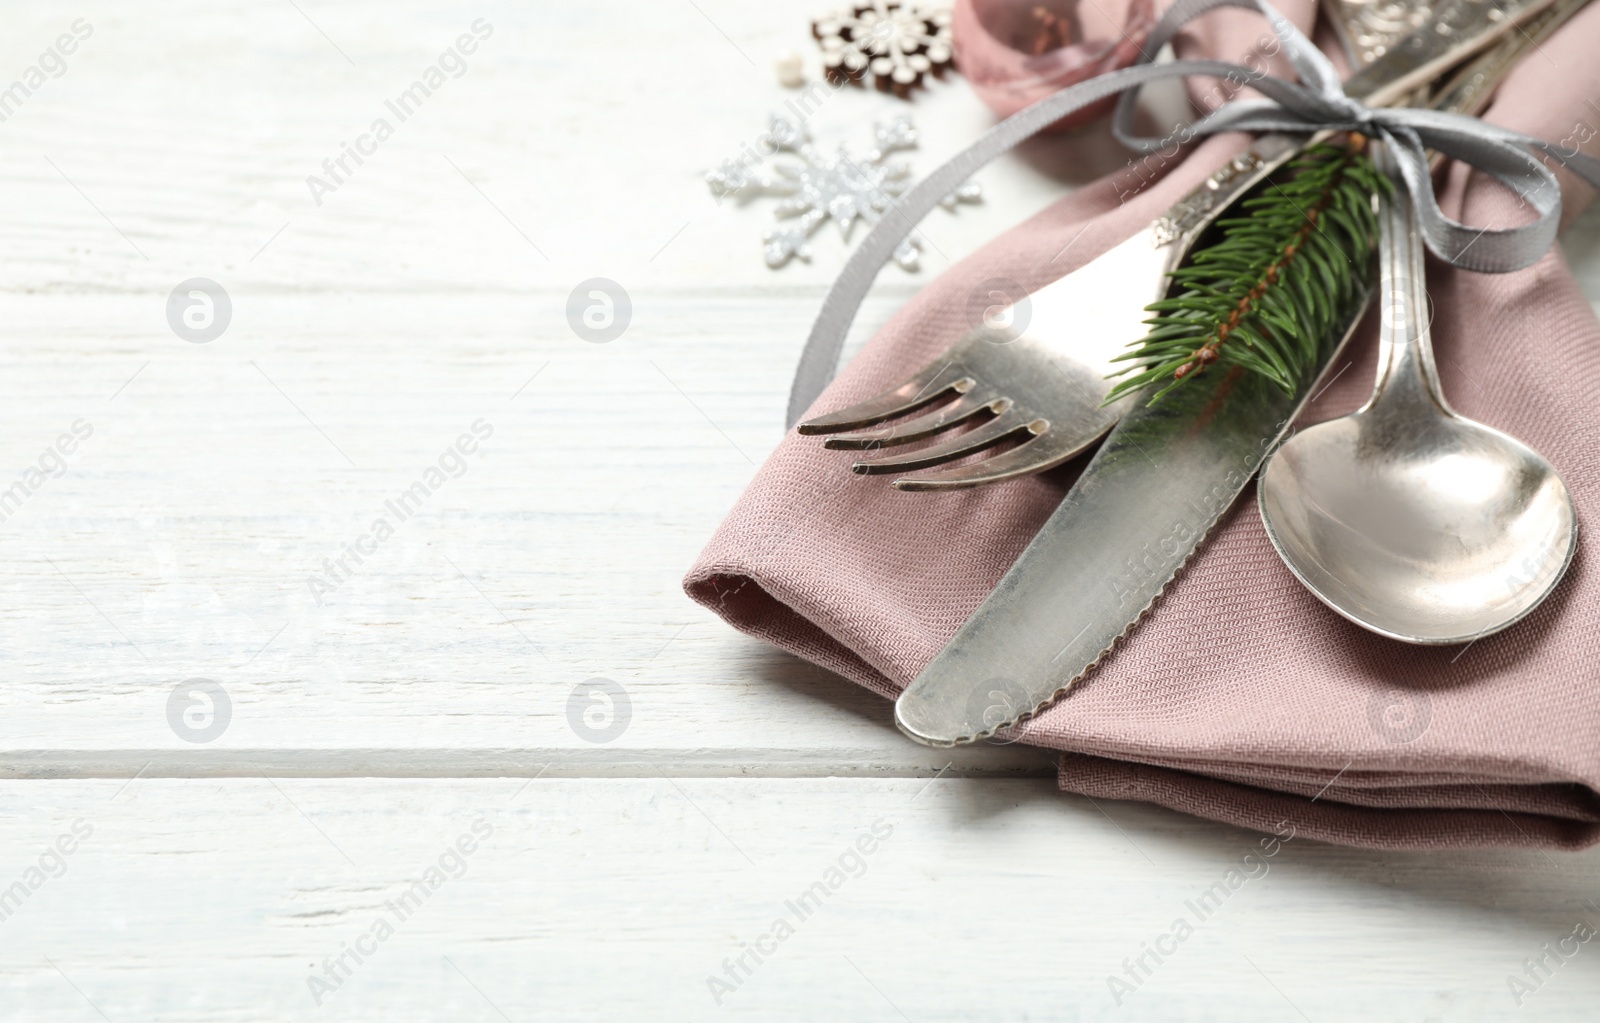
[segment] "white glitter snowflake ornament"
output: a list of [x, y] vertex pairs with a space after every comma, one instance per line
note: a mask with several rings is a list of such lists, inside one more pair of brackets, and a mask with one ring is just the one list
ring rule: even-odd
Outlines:
[[861, 84], [869, 72], [876, 87], [907, 99], [929, 72], [940, 77], [952, 65], [954, 57], [951, 39], [951, 12], [949, 6], [914, 0], [860, 0], [852, 5], [813, 22], [813, 34], [822, 50], [824, 74], [827, 80], [839, 86], [847, 82]]
[[[808, 262], [811, 256], [810, 237], [822, 223], [831, 219], [847, 242], [857, 220], [870, 225], [877, 223], [908, 186], [911, 173], [908, 164], [887, 159], [892, 152], [916, 147], [917, 134], [908, 116], [874, 125], [874, 148], [857, 156], [841, 145], [831, 157], [814, 145], [805, 126], [783, 115], [773, 115], [768, 136], [775, 151], [793, 154], [798, 160], [772, 163], [770, 174], [746, 160], [728, 160], [705, 177], [714, 195], [748, 200], [760, 195], [782, 196], [774, 215], [790, 222], [763, 234], [764, 254], [768, 267], [780, 268], [796, 257]], [[905, 239], [892, 254], [895, 262], [907, 271], [916, 271], [921, 256], [920, 244], [914, 237]], [[959, 204], [982, 201], [980, 186], [968, 181], [940, 202], [952, 212]]]

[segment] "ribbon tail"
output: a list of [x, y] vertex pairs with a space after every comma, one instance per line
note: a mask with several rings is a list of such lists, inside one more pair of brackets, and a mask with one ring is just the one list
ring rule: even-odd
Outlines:
[[[1398, 109], [1379, 113], [1374, 120], [1380, 134], [1392, 142], [1403, 179], [1415, 200], [1420, 227], [1429, 250], [1452, 265], [1478, 272], [1503, 273], [1523, 269], [1537, 262], [1555, 243], [1561, 215], [1560, 183], [1539, 153], [1566, 167], [1595, 186], [1600, 188], [1600, 162], [1573, 151], [1564, 151], [1543, 140], [1489, 125], [1478, 119], [1444, 112]], [[1473, 227], [1447, 216], [1438, 205], [1426, 150], [1431, 148], [1493, 177], [1536, 214], [1532, 222], [1509, 228]]]

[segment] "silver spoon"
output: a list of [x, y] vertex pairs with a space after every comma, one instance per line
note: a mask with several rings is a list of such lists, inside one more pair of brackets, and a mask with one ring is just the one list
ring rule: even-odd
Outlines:
[[1373, 395], [1360, 411], [1304, 430], [1282, 445], [1267, 463], [1258, 490], [1259, 507], [1268, 535], [1287, 566], [1311, 592], [1339, 614], [1380, 635], [1420, 644], [1462, 643], [1505, 628], [1531, 612], [1559, 583], [1576, 549], [1576, 514], [1568, 491], [1553, 465], [1515, 438], [1456, 414], [1442, 396], [1432, 353], [1423, 243], [1409, 198], [1401, 187], [1380, 208], [1381, 317], [1380, 366]]

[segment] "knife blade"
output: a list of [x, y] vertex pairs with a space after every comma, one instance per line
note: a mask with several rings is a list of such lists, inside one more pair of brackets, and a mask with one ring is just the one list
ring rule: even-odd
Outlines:
[[[896, 702], [896, 724], [910, 737], [927, 745], [948, 746], [976, 741], [1029, 718], [1059, 698], [1087, 674], [1144, 616], [1255, 474], [1321, 383], [1289, 397], [1262, 376], [1235, 368], [1204, 375], [1150, 408], [1138, 403], [1118, 424], [1067, 496], [991, 594]], [[1382, 73], [1383, 62], [1423, 52], [1412, 40], [1418, 33], [1435, 34], [1442, 19], [1457, 40], [1473, 34], [1473, 27], [1540, 16], [1540, 38], [1582, 5], [1580, 0], [1536, 4], [1522, 18], [1474, 0], [1432, 13], [1432, 17], [1359, 74]], [[1495, 59], [1478, 60], [1475, 89], [1444, 89], [1444, 97], [1456, 106], [1477, 102], [1487, 95], [1486, 78], [1501, 76], [1516, 62], [1505, 53], [1530, 49], [1536, 41], [1523, 33], [1500, 42]], [[1337, 357], [1365, 311], [1366, 297], [1354, 304], [1314, 375], [1320, 378]], [[1459, 51], [1463, 57], [1486, 45], [1480, 38]]]

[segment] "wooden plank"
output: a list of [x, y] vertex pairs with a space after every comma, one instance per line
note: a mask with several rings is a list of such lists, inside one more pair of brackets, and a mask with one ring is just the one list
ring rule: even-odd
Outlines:
[[[239, 1], [177, 4], [153, 16], [98, 2], [80, 10], [92, 33], [3, 124], [0, 297], [9, 331], [1, 361], [0, 458], [12, 482], [80, 419], [95, 432], [0, 528], [6, 562], [0, 771], [16, 775], [171, 773], [511, 773], [580, 761], [599, 774], [661, 759], [683, 772], [1040, 771], [1039, 756], [1014, 750], [941, 754], [907, 744], [888, 725], [887, 706], [846, 683], [735, 635], [681, 596], [676, 582], [780, 432], [787, 373], [844, 245], [819, 235], [815, 262], [769, 271], [757, 250], [772, 204], [714, 203], [701, 176], [754, 138], [792, 94], [775, 85], [769, 58], [804, 38], [805, 19], [782, 5], [609, 9], [421, 4], [322, 3], [273, 9]], [[990, 202], [929, 220], [924, 275], [889, 270], [857, 327], [863, 337], [942, 266], [1064, 191], [1048, 169], [1098, 147], [1087, 140], [1053, 143], [992, 173]], [[912, 111], [925, 131], [914, 165], [929, 168], [983, 128], [989, 117], [967, 88], [943, 82], [913, 108], [867, 90], [829, 93], [810, 119], [820, 143], [865, 145], [870, 119]], [[460, 434], [485, 419], [494, 441], [322, 605], [307, 584]], [[307, 181], [478, 17], [495, 31], [377, 152], [316, 203]], [[568, 293], [596, 274], [622, 282], [636, 307], [630, 331], [608, 346], [582, 342], [567, 323]], [[164, 304], [178, 283], [199, 275], [222, 283], [234, 307], [226, 333], [205, 345], [179, 339]], [[209, 743], [188, 743], [167, 723], [167, 697], [186, 678], [212, 679], [229, 693], [232, 719]], [[576, 734], [566, 710], [575, 686], [597, 676], [625, 685], [634, 717], [616, 740], [593, 743]], [[0, 43], [0, 68], [24, 68], [73, 23], [52, 7], [21, 8]]]
[[[772, 272], [761, 261], [760, 234], [773, 225], [772, 201], [715, 203], [702, 176], [759, 143], [770, 116], [799, 95], [778, 85], [771, 60], [785, 49], [804, 48], [816, 67], [807, 13], [783, 4], [673, 4], [522, 5], [402, 0], [378, 8], [360, 0], [275, 5], [181, 0], [151, 13], [91, 0], [68, 14], [47, 4], [20, 5], [0, 47], [0, 68], [9, 81], [79, 17], [93, 27], [58, 78], [50, 78], [3, 122], [0, 174], [10, 200], [0, 210], [0, 284], [8, 288], [166, 292], [188, 276], [209, 276], [241, 289], [275, 287], [332, 296], [351, 290], [571, 288], [589, 276], [609, 275], [632, 289], [827, 284], [847, 249], [831, 226], [817, 235], [815, 260]], [[915, 286], [954, 258], [1065, 192], [1061, 179], [1078, 182], [1125, 161], [1098, 131], [1082, 138], [1049, 141], [983, 175], [988, 201], [927, 219], [926, 273], [888, 271], [888, 280]], [[803, 103], [819, 145], [867, 150], [872, 120], [910, 113], [922, 131], [922, 147], [902, 157], [924, 173], [989, 127], [993, 118], [964, 84], [954, 79], [934, 85], [911, 105], [869, 89], [819, 90]], [[403, 122], [389, 105], [480, 20], [493, 31]], [[344, 153], [382, 117], [395, 130], [357, 165]], [[312, 189], [312, 176], [337, 185], [331, 193]], [[346, 171], [322, 166], [343, 156]]]
[[[1141, 806], [1063, 797], [1044, 781], [667, 779], [416, 781], [385, 780], [146, 780], [0, 783], [0, 882], [6, 887], [42, 862], [40, 887], [7, 904], [0, 982], [11, 1018], [90, 1019], [133, 1020], [448, 1019], [1089, 1020], [1315, 1019], [1508, 1018], [1517, 1008], [1506, 979], [1596, 913], [1597, 853], [1367, 853], [1290, 838], [1266, 856], [1256, 835]], [[1523, 999], [1519, 1019], [1586, 1019], [1600, 960], [1589, 943]], [[1117, 1003], [1109, 984], [1234, 870], [1240, 880], [1174, 950]], [[340, 983], [317, 1000], [308, 981], [351, 946], [372, 953], [332, 968]], [[733, 967], [732, 991], [707, 986], [753, 945], [768, 954]], [[399, 902], [444, 857], [436, 888]], [[827, 891], [797, 912], [789, 906], [819, 881]], [[67, 856], [46, 854], [64, 834], [78, 843]], [[367, 940], [381, 919], [394, 933]], [[449, 855], [464, 835], [471, 854]]]
[[[769, 353], [779, 335], [799, 331], [810, 302], [793, 294], [707, 301], [666, 295], [641, 314], [636, 335], [603, 347], [525, 330], [549, 309], [551, 295], [451, 296], [350, 295], [307, 320], [304, 299], [273, 294], [240, 296], [237, 334], [203, 347], [116, 334], [153, 304], [148, 296], [0, 296], [16, 335], [41, 339], [0, 353], [0, 457], [18, 475], [76, 421], [93, 432], [0, 526], [4, 687], [0, 762], [10, 773], [55, 775], [73, 766], [49, 750], [82, 752], [82, 772], [256, 773], [509, 773], [580, 760], [599, 774], [657, 759], [689, 773], [746, 769], [793, 773], [959, 769], [1041, 770], [1041, 757], [1014, 749], [949, 754], [908, 744], [890, 726], [888, 704], [845, 682], [734, 633], [682, 595], [678, 580], [754, 470], [779, 435], [786, 366]], [[172, 725], [167, 712], [175, 688], [199, 677], [225, 689], [232, 719], [210, 742]], [[625, 688], [614, 735], [601, 702], [592, 727], [573, 715], [575, 690], [598, 677]], [[397, 503], [442, 460], [446, 472], [425, 502]], [[375, 548], [358, 562], [345, 555], [349, 544]], [[466, 433], [474, 453], [446, 454]], [[720, 328], [702, 336], [694, 325], [709, 318]], [[375, 519], [395, 528], [379, 544]]]

